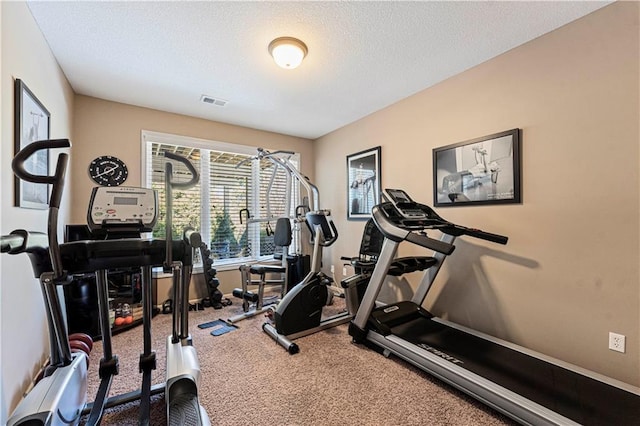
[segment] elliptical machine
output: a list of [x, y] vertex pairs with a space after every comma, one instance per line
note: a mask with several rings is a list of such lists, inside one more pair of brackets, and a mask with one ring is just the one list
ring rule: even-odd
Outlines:
[[78, 424], [82, 411], [87, 399], [87, 354], [80, 352], [72, 353], [68, 340], [69, 336], [63, 318], [63, 313], [56, 286], [71, 282], [63, 269], [57, 237], [58, 213], [62, 196], [68, 158], [68, 154], [62, 152], [58, 157], [57, 165], [53, 176], [33, 175], [25, 170], [25, 163], [36, 151], [71, 147], [70, 142], [66, 139], [33, 142], [19, 152], [12, 161], [12, 168], [16, 176], [28, 182], [52, 185], [47, 226], [47, 234], [22, 230], [17, 230], [6, 236], [2, 236], [0, 244], [2, 253], [15, 254], [25, 253], [29, 256], [35, 277], [39, 278], [45, 302], [49, 336], [50, 352], [49, 365], [44, 371], [44, 375], [18, 405], [7, 422], [7, 426], [22, 425]]
[[[158, 216], [157, 195], [153, 189], [130, 187], [98, 187], [93, 190], [88, 211], [89, 228], [96, 234], [107, 234], [104, 241], [79, 241], [63, 245], [64, 263], [77, 272], [95, 271], [98, 291], [98, 304], [103, 341], [104, 357], [100, 363], [100, 386], [95, 401], [87, 406], [84, 412], [90, 411], [89, 424], [99, 424], [104, 408], [140, 399], [139, 424], [149, 425], [151, 395], [164, 392], [167, 406], [167, 421], [169, 425], [210, 425], [209, 419], [198, 401], [197, 389], [200, 378], [199, 364], [188, 331], [188, 286], [191, 276], [194, 253], [202, 244], [200, 235], [191, 229], [185, 230], [182, 240], [172, 240], [172, 189], [176, 187], [187, 188], [198, 182], [198, 173], [187, 159], [171, 153], [165, 153], [166, 223], [166, 240], [148, 240], [140, 238], [142, 232], [148, 232], [152, 230]], [[112, 352], [108, 311], [107, 270], [112, 268], [140, 266], [142, 270], [143, 330], [143, 352], [140, 356], [139, 366], [142, 373], [142, 385], [140, 390], [107, 398], [112, 378], [118, 374], [118, 359]], [[156, 366], [156, 358], [151, 346], [152, 270], [153, 266], [161, 266], [173, 275], [173, 298], [175, 303], [173, 312], [172, 333], [167, 339], [166, 356], [166, 383], [151, 386], [151, 375]], [[190, 174], [189, 182], [179, 183], [173, 182], [173, 166], [170, 160], [181, 162]]]
[[[167, 403], [167, 418], [169, 426], [181, 426], [185, 424], [209, 426], [210, 422], [207, 414], [199, 402], [198, 389], [201, 373], [197, 356], [188, 327], [189, 295], [189, 285], [193, 268], [191, 256], [186, 263], [174, 260], [172, 252], [173, 245], [172, 230], [172, 192], [174, 188], [188, 189], [197, 183], [199, 179], [199, 173], [188, 160], [175, 154], [165, 152], [165, 157], [181, 162], [191, 174], [191, 179], [186, 182], [178, 182], [173, 179], [173, 165], [168, 160], [165, 164], [166, 218], [165, 226], [166, 238], [166, 254], [163, 268], [165, 272], [172, 272], [173, 282], [173, 294], [174, 304], [172, 334], [167, 338], [166, 351], [166, 373], [165, 396]], [[200, 234], [190, 230], [185, 233], [185, 238], [189, 243], [192, 253], [203, 245]]]
[[[157, 198], [154, 190], [144, 188], [116, 187], [94, 189], [88, 213], [89, 228], [103, 239], [57, 244], [57, 217], [61, 198], [68, 154], [60, 154], [54, 176], [34, 176], [24, 170], [24, 162], [37, 150], [70, 147], [69, 140], [36, 141], [17, 154], [12, 164], [15, 174], [28, 182], [52, 184], [47, 235], [19, 230], [2, 237], [2, 253], [27, 253], [30, 257], [34, 271], [40, 277], [47, 307], [51, 350], [50, 363], [42, 378], [20, 403], [8, 421], [8, 425], [23, 425], [78, 424], [82, 414], [89, 414], [87, 425], [99, 424], [106, 408], [140, 399], [139, 424], [149, 424], [150, 395], [165, 392], [169, 424], [210, 425], [209, 420], [197, 399], [197, 387], [200, 376], [198, 362], [189, 336], [186, 319], [188, 308], [188, 287], [194, 250], [201, 245], [200, 236], [191, 230], [186, 232], [182, 240], [172, 240], [170, 231], [166, 240], [144, 240], [139, 233], [151, 231], [157, 217]], [[143, 377], [141, 390], [108, 398], [113, 377], [118, 374], [118, 358], [113, 354], [109, 318], [107, 273], [110, 268], [142, 267], [143, 317], [143, 351], [139, 364]], [[95, 273], [103, 353], [99, 368], [100, 384], [94, 402], [87, 404], [87, 386], [86, 353], [71, 353], [61, 305], [55, 286], [70, 283], [72, 274]], [[174, 274], [174, 292], [178, 292], [181, 308], [174, 313], [174, 330], [167, 343], [167, 383], [151, 387], [151, 374], [156, 366], [155, 354], [151, 349], [151, 267], [169, 264]], [[182, 162], [194, 174], [189, 184], [197, 182], [197, 172], [185, 158], [168, 154], [168, 158]], [[171, 166], [167, 166], [168, 188], [187, 185], [172, 182]], [[171, 212], [171, 195], [167, 199], [168, 217]]]

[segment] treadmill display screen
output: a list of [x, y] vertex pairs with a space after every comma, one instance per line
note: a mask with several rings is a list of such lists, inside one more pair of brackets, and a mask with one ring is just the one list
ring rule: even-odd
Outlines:
[[400, 190], [393, 189], [389, 189], [385, 192], [392, 198], [392, 200], [395, 204], [402, 203], [411, 203], [412, 201], [409, 197], [404, 191]]

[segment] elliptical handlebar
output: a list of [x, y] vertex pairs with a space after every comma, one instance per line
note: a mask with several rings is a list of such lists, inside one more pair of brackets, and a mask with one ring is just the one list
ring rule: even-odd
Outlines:
[[193, 186], [198, 182], [199, 178], [199, 173], [188, 159], [180, 155], [168, 152], [164, 152], [165, 157], [179, 162], [183, 164], [189, 171], [191, 175], [191, 179], [186, 182], [181, 182], [173, 181], [173, 174], [171, 173], [165, 176], [165, 180], [171, 187], [176, 188], [180, 188], [187, 189]]
[[166, 215], [165, 228], [166, 250], [166, 254], [164, 266], [165, 270], [170, 270], [173, 259], [172, 242], [173, 238], [172, 223], [172, 201], [173, 197], [172, 192], [173, 188], [187, 189], [195, 185], [199, 179], [199, 174], [191, 162], [186, 158], [177, 154], [166, 152], [164, 154], [165, 158], [177, 161], [186, 166], [192, 177], [186, 182], [177, 182], [173, 180], [173, 165], [170, 160], [165, 162], [165, 199]]
[[49, 184], [53, 185], [49, 203], [50, 207], [54, 207], [59, 208], [64, 184], [64, 180], [68, 158], [68, 154], [64, 153], [59, 155], [56, 168], [53, 176], [34, 175], [25, 169], [24, 164], [36, 151], [46, 150], [58, 148], [68, 148], [72, 145], [68, 139], [57, 139], [53, 140], [43, 140], [34, 142], [21, 149], [15, 156], [12, 161], [12, 168], [15, 175], [21, 179], [33, 183]]
[[0, 237], [0, 252], [3, 253], [15, 254], [20, 253], [26, 251], [25, 248], [26, 238], [22, 235], [17, 235], [12, 232], [10, 235], [4, 235]]
[[48, 237], [49, 253], [54, 274], [54, 278], [61, 278], [64, 274], [57, 235], [58, 229], [58, 213], [62, 197], [68, 159], [68, 154], [64, 153], [59, 154], [55, 171], [53, 176], [49, 176], [35, 175], [27, 171], [24, 166], [27, 159], [31, 157], [37, 151], [59, 148], [68, 148], [72, 146], [68, 139], [54, 139], [52, 140], [44, 140], [33, 142], [18, 152], [12, 161], [12, 169], [17, 177], [31, 183], [51, 184], [52, 188], [49, 203], [49, 211], [47, 225], [47, 233]]
[[183, 233], [183, 241], [192, 248], [196, 249], [200, 247], [202, 243], [202, 239], [201, 234], [192, 228], [187, 226]]
[[39, 232], [31, 232], [20, 229], [12, 231], [9, 235], [0, 236], [0, 240], [1, 252], [11, 254], [29, 253], [38, 250], [48, 250], [48, 238], [46, 234]]

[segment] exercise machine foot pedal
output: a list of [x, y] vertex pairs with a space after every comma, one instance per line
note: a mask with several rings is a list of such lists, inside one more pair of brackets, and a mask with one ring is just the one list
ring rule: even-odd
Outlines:
[[174, 397], [170, 403], [169, 410], [169, 417], [168, 422], [169, 426], [200, 425], [201, 423], [200, 412], [200, 408], [197, 395], [195, 394], [181, 394]]

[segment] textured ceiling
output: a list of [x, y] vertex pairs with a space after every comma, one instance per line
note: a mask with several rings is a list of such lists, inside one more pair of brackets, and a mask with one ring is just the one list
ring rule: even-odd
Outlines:
[[[279, 2], [27, 2], [33, 15], [75, 92], [79, 94], [258, 129], [314, 139], [359, 119], [602, 7], [609, 2]], [[286, 71], [276, 66], [268, 54], [267, 45], [278, 36], [293, 36], [305, 41], [310, 51], [300, 68]], [[229, 101], [225, 107], [201, 103], [202, 94]]]

